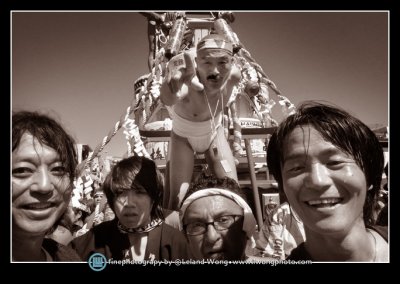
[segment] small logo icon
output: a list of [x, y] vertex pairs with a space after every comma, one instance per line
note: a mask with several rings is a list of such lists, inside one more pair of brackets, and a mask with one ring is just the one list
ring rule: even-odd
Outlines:
[[95, 271], [101, 271], [106, 267], [107, 261], [106, 257], [103, 254], [99, 253], [94, 253], [96, 254], [91, 255], [90, 259], [89, 257], [88, 263], [91, 269]]

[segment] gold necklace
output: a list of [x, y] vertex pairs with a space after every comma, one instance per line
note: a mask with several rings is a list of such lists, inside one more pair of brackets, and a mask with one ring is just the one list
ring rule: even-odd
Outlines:
[[373, 233], [369, 228], [368, 231], [368, 232], [372, 237], [374, 241], [374, 256], [372, 262], [376, 262], [377, 252], [377, 242], [376, 238]]

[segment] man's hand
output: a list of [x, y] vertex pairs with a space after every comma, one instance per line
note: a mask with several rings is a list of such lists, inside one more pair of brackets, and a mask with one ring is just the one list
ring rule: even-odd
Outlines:
[[194, 64], [194, 60], [189, 52], [186, 51], [171, 58], [169, 62], [168, 62], [166, 78], [171, 93], [175, 94], [179, 97], [179, 93], [184, 83], [195, 90], [200, 91], [204, 89], [204, 87], [199, 81], [198, 77], [196, 76], [196, 72]]
[[96, 215], [93, 221], [93, 225], [97, 225], [103, 222], [104, 220], [104, 213], [102, 212], [101, 211], [98, 215], [97, 213], [97, 217]]
[[74, 238], [76, 238], [85, 234], [90, 230], [86, 228], [87, 224], [86, 223], [83, 227], [74, 234]]

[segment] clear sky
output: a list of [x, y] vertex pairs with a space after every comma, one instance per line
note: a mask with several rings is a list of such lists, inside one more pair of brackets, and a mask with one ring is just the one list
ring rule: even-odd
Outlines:
[[[63, 124], [79, 143], [88, 144], [94, 149], [125, 112], [132, 100], [134, 91], [133, 84], [137, 78], [149, 72], [147, 65], [148, 52], [147, 29], [147, 19], [136, 12], [29, 12], [12, 12], [12, 110], [40, 110], [56, 115]], [[367, 124], [388, 124], [388, 13], [384, 11], [378, 12], [260, 12], [235, 12], [236, 20], [231, 25], [242, 43], [284, 95], [296, 105], [305, 100], [325, 100], [344, 108]], [[107, 155], [122, 156], [127, 150], [124, 136], [121, 130], [102, 152]], [[275, 95], [270, 91], [271, 98], [278, 101]]]

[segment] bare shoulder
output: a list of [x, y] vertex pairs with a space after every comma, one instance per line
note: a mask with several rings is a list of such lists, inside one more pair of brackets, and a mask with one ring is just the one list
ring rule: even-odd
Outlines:
[[230, 84], [234, 85], [238, 83], [240, 81], [241, 77], [241, 72], [239, 68], [238, 68], [235, 63], [232, 67], [232, 68], [229, 80], [230, 82]]

